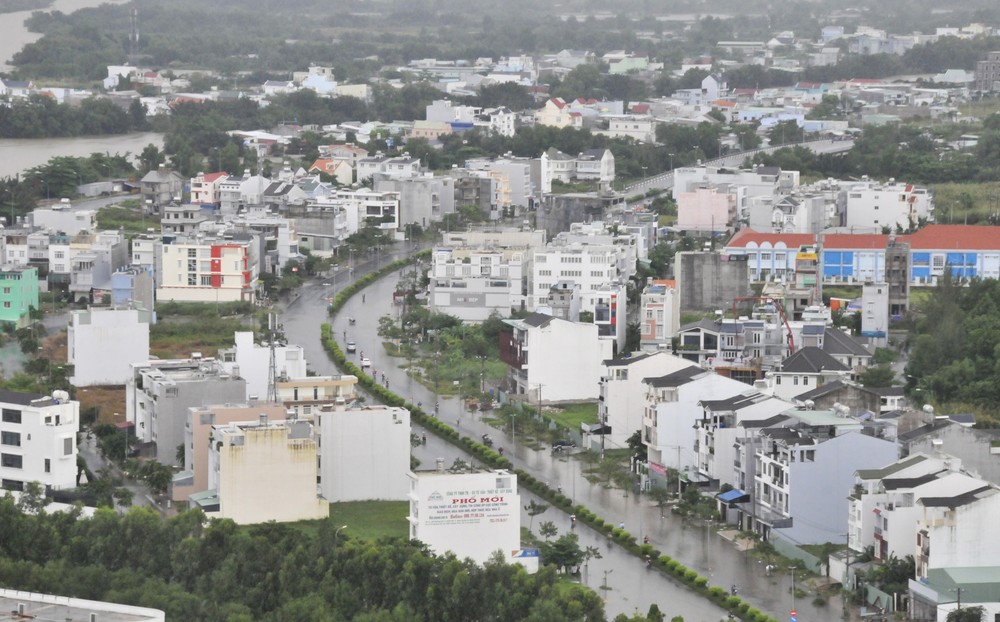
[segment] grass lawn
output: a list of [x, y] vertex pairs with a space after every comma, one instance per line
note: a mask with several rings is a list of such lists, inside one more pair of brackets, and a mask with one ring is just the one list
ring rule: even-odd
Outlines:
[[160, 225], [160, 220], [158, 216], [143, 215], [141, 209], [132, 209], [125, 207], [112, 205], [99, 209], [97, 216], [98, 228], [103, 229], [123, 229], [127, 237], [146, 233], [148, 228], [154, 228], [158, 230]]
[[581, 423], [596, 423], [598, 416], [598, 403], [585, 403], [568, 405], [557, 410], [544, 409], [544, 414], [554, 420], [561, 426], [575, 430], [579, 430]]
[[252, 318], [245, 323], [241, 318], [171, 316], [160, 321], [150, 328], [150, 352], [161, 358], [187, 358], [194, 352], [200, 352], [206, 357], [215, 357], [219, 349], [233, 346], [234, 332], [253, 330]]
[[374, 540], [384, 537], [408, 537], [408, 525], [406, 518], [409, 509], [407, 501], [365, 501], [330, 504], [330, 519], [339, 526], [347, 525], [343, 532], [355, 538]]
[[963, 224], [967, 220], [969, 224], [984, 223], [990, 214], [1000, 209], [1000, 183], [991, 182], [989, 183], [944, 183], [931, 185], [934, 194], [935, 214], [936, 222], [946, 224], [950, 223]]

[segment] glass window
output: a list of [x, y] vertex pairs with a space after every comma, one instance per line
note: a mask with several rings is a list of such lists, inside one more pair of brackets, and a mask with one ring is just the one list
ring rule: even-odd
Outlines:
[[4, 431], [0, 436], [0, 444], [12, 446], [21, 446], [21, 437], [20, 433], [14, 432]]
[[9, 423], [20, 424], [22, 421], [22, 415], [21, 411], [11, 409], [3, 408], [2, 411], [2, 421], [5, 423]]
[[19, 469], [23, 468], [23, 457], [19, 455], [3, 453], [4, 454], [0, 454], [0, 466], [7, 468], [14, 468]]

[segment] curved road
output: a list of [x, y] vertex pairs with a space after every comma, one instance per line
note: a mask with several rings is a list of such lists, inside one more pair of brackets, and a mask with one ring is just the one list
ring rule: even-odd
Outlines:
[[[760, 564], [706, 526], [689, 524], [663, 513], [645, 497], [625, 496], [620, 489], [610, 489], [589, 483], [581, 474], [579, 461], [524, 447], [502, 431], [486, 425], [478, 413], [466, 411], [456, 397], [440, 398], [440, 417], [475, 438], [488, 431], [519, 467], [553, 486], [562, 486], [564, 492], [608, 520], [625, 523], [631, 533], [649, 535], [655, 547], [710, 579], [710, 585], [738, 586], [740, 594], [757, 608], [783, 621], [794, 606], [802, 621], [840, 619], [843, 605], [837, 597], [820, 607], [813, 606], [811, 597], [793, 602], [789, 575], [766, 576]], [[605, 559], [591, 560], [585, 582], [607, 598], [607, 615], [645, 613], [653, 601], [669, 616], [681, 615], [690, 622], [707, 622], [724, 618], [725, 614], [711, 603], [655, 571], [645, 568], [641, 562], [616, 546], [609, 552], [602, 536], [582, 526], [577, 528], [583, 546], [598, 546]], [[365, 289], [365, 304], [355, 295], [332, 322], [337, 340], [342, 340], [345, 332], [372, 361], [373, 367], [390, 378], [390, 389], [412, 401], [431, 405], [438, 398], [395, 366], [398, 362], [384, 352], [377, 330], [379, 316], [396, 314], [390, 299], [399, 276], [391, 275]], [[339, 374], [319, 343], [319, 325], [330, 320], [326, 306], [335, 284], [331, 279], [307, 283], [281, 316], [287, 339], [304, 347], [312, 369], [320, 374]], [[428, 434], [428, 445], [413, 451], [425, 466], [433, 463], [436, 458], [444, 456], [449, 463], [458, 453], [454, 447]], [[566, 515], [551, 509], [534, 521], [553, 521], [562, 533], [569, 522]], [[372, 258], [356, 265], [358, 276], [369, 270], [375, 262]], [[338, 291], [348, 280], [346, 268], [337, 274]], [[606, 569], [609, 590], [600, 590]], [[346, 317], [356, 317], [356, 325], [349, 327]], [[524, 490], [525, 504], [531, 496]]]

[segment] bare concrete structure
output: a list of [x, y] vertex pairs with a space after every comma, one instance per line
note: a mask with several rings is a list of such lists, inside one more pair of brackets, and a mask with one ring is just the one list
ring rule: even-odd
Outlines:
[[738, 257], [712, 252], [682, 252], [676, 254], [675, 277], [680, 295], [681, 310], [701, 310], [724, 309], [730, 307], [734, 298], [751, 296], [751, 290], [746, 261], [740, 261]]

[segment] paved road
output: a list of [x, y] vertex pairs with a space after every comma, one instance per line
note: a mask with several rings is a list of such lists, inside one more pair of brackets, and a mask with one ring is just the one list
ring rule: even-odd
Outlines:
[[[562, 486], [564, 492], [610, 521], [623, 522], [631, 533], [649, 535], [655, 547], [709, 578], [710, 584], [728, 587], [735, 583], [748, 602], [779, 619], [786, 619], [793, 604], [788, 575], [766, 576], [760, 565], [706, 525], [691, 525], [659, 510], [645, 497], [625, 496], [621, 490], [592, 485], [581, 475], [579, 461], [527, 448], [502, 431], [489, 427], [478, 413], [466, 411], [456, 397], [440, 398], [441, 418], [475, 438], [488, 431], [521, 468], [553, 486]], [[603, 570], [614, 569], [607, 580], [614, 589], [606, 592], [609, 617], [622, 613], [645, 612], [653, 601], [669, 616], [681, 614], [689, 621], [712, 621], [724, 616], [707, 601], [649, 570], [637, 559], [623, 553], [590, 563], [588, 584], [594, 586], [603, 581]], [[376, 332], [379, 316], [396, 314], [390, 299], [399, 276], [391, 275], [366, 289], [365, 304], [355, 295], [332, 323], [338, 340], [346, 333], [371, 360], [374, 368], [387, 374], [392, 390], [414, 402], [433, 404], [437, 397], [396, 367], [397, 361], [385, 354]], [[333, 292], [332, 282], [329, 286], [315, 281], [304, 286], [300, 296], [289, 304], [282, 318], [288, 340], [304, 346], [311, 369], [321, 374], [338, 373], [319, 344], [319, 325], [328, 320], [326, 302]], [[814, 607], [810, 598], [793, 603], [803, 621], [840, 619], [842, 609], [840, 599], [831, 599], [828, 606]], [[427, 466], [437, 458], [455, 456], [455, 450], [429, 435], [428, 448], [419, 448], [416, 454]], [[565, 525], [569, 519], [549, 509], [543, 519]], [[342, 287], [347, 281], [346, 269], [339, 272], [337, 282]], [[363, 274], [370, 261], [357, 265], [357, 275]], [[356, 317], [355, 326], [349, 326], [346, 317]]]
[[[803, 146], [819, 154], [839, 153], [850, 150], [854, 145], [853, 141], [847, 140], [836, 141], [830, 140], [820, 140], [801, 143], [794, 145], [782, 145], [745, 151], [706, 161], [703, 164], [714, 166], [738, 166], [743, 163], [746, 158], [752, 157], [758, 153], [771, 153], [781, 148], [795, 146]], [[673, 188], [674, 182], [674, 175], [671, 171], [641, 181], [626, 187], [624, 193], [646, 192], [650, 190], [668, 190]]]

